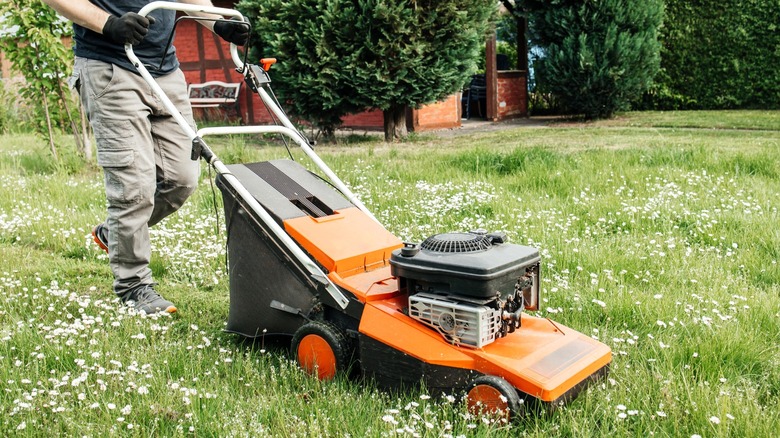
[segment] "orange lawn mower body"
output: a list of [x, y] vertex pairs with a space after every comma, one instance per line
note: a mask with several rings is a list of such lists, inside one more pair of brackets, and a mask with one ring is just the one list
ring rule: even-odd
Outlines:
[[292, 336], [292, 353], [303, 369], [326, 380], [353, 366], [385, 388], [396, 388], [423, 383], [429, 391], [440, 393], [466, 393], [471, 407], [518, 410], [526, 398], [552, 404], [572, 398], [588, 379], [603, 374], [612, 358], [607, 346], [566, 326], [522, 312], [539, 304], [540, 258], [537, 249], [508, 243], [502, 234], [485, 232], [449, 233], [434, 236], [420, 244], [406, 244], [293, 160], [276, 160], [267, 162], [229, 165], [228, 169], [297, 243], [322, 269], [348, 300], [347, 306], [338, 305], [315, 278], [300, 270], [236, 194], [232, 185], [220, 177], [217, 181], [222, 192], [227, 223], [231, 298], [227, 330], [249, 337], [283, 335]]

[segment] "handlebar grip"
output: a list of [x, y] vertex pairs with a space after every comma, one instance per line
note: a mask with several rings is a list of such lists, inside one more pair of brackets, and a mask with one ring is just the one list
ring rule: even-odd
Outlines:
[[[237, 18], [242, 21], [248, 22], [242, 14], [237, 10], [210, 6], [198, 5], [165, 1], [154, 1], [144, 6], [137, 14], [145, 17], [154, 10], [161, 9], [178, 11], [188, 13], [204, 13], [218, 15], [225, 17]], [[230, 51], [231, 57], [235, 65], [241, 71], [244, 67], [244, 63], [238, 52], [238, 47], [234, 44], [230, 42]], [[135, 64], [136, 57], [131, 44], [125, 44], [125, 50], [131, 61]]]

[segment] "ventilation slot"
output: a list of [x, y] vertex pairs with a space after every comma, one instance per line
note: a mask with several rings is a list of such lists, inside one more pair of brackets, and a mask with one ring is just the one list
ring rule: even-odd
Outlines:
[[492, 241], [486, 234], [466, 233], [445, 233], [432, 236], [422, 242], [421, 247], [424, 250], [443, 253], [465, 253], [483, 251], [492, 247]]

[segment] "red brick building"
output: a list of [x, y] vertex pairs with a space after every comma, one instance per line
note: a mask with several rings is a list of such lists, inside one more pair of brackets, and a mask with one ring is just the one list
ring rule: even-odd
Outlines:
[[[200, 83], [212, 80], [218, 80], [226, 82], [239, 82], [243, 79], [235, 72], [226, 43], [193, 21], [188, 20], [180, 23], [176, 36], [175, 43], [182, 68], [189, 83]], [[494, 36], [486, 41], [486, 80], [487, 90], [485, 118], [494, 121], [509, 118], [527, 116], [527, 76], [525, 70], [505, 71], [497, 71], [495, 51], [496, 42]], [[407, 126], [414, 131], [460, 127], [462, 114], [461, 93], [457, 93], [444, 101], [425, 106], [417, 110], [411, 110], [407, 117]], [[239, 98], [239, 108], [244, 123], [255, 123], [267, 121], [268, 114], [257, 96], [242, 87]], [[382, 112], [376, 110], [347, 116], [343, 118], [345, 127], [382, 130], [383, 125]], [[215, 6], [232, 8], [236, 1], [213, 1]]]

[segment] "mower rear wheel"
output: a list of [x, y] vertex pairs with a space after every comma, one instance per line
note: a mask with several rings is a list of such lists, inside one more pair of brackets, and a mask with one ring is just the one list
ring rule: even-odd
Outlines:
[[337, 373], [346, 371], [349, 361], [348, 341], [344, 332], [332, 323], [324, 321], [311, 321], [298, 329], [294, 335], [291, 346], [291, 350], [300, 367], [309, 374], [315, 376], [320, 380], [332, 380]]
[[511, 384], [501, 377], [490, 375], [483, 375], [474, 379], [468, 387], [466, 395], [467, 403], [469, 412], [475, 415], [505, 415], [508, 420], [515, 419], [520, 414], [523, 403], [519, 396], [517, 391]]

